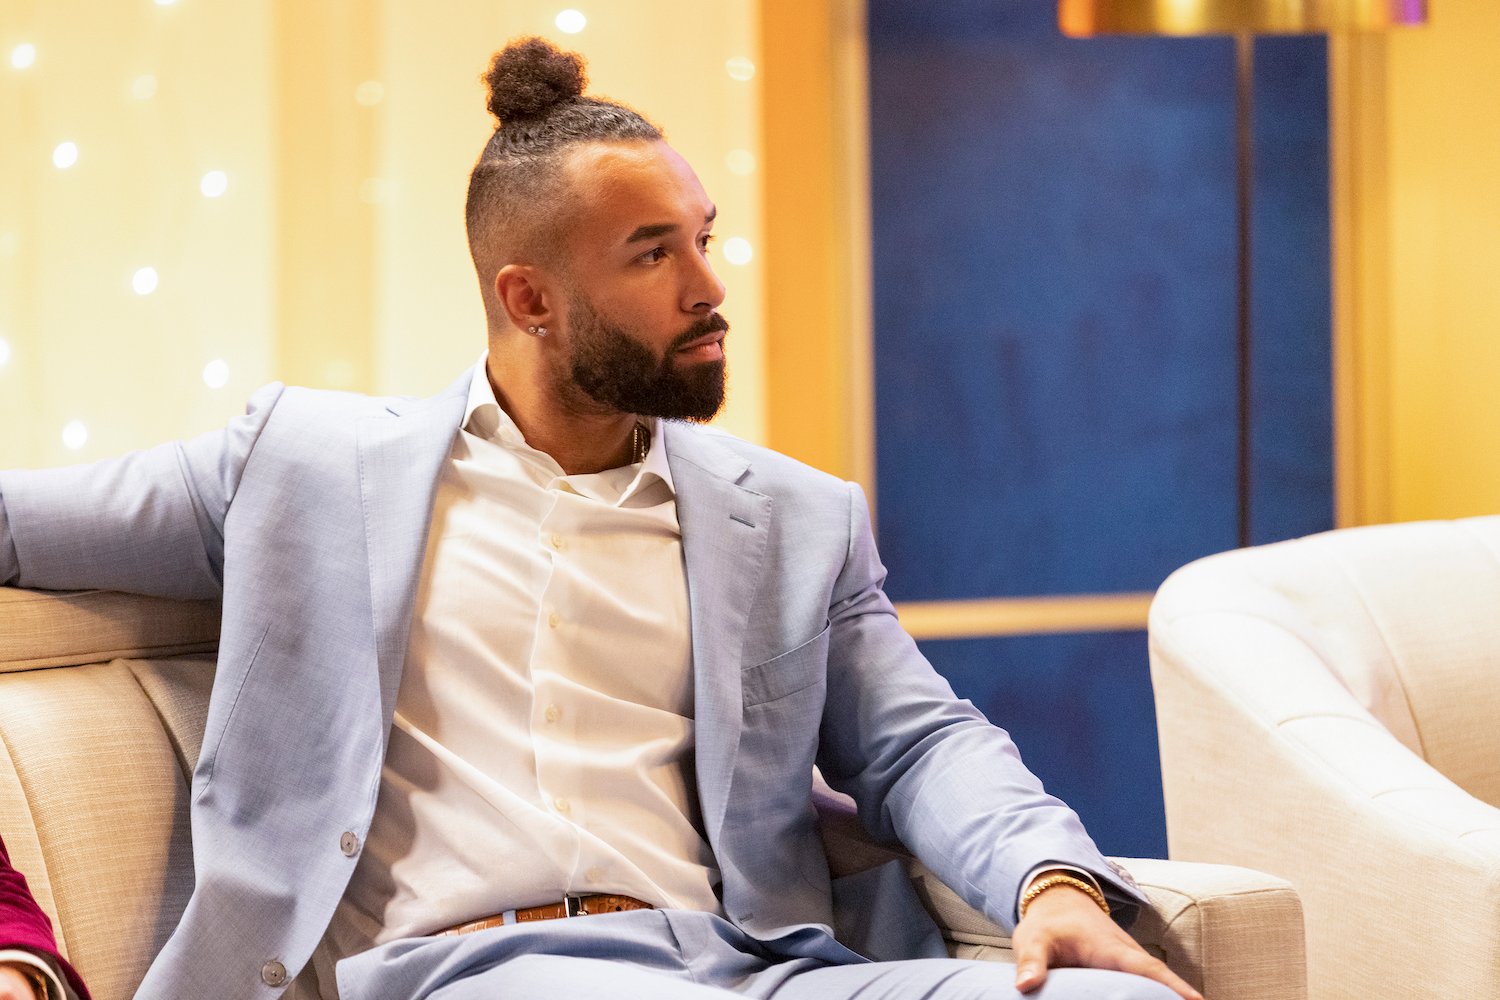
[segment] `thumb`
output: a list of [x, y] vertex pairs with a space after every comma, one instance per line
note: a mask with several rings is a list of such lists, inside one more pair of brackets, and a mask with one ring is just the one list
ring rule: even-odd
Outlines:
[[1048, 966], [1047, 950], [1032, 938], [1028, 937], [1024, 943], [1012, 942], [1015, 946], [1015, 960], [1017, 973], [1015, 985], [1018, 991], [1024, 993], [1032, 992], [1043, 984], [1047, 976]]

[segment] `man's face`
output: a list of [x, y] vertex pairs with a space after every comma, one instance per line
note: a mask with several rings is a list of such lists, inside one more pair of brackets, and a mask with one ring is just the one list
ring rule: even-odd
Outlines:
[[553, 372], [564, 395], [580, 392], [591, 402], [619, 412], [697, 420], [710, 420], [723, 405], [725, 380], [723, 340], [729, 325], [717, 311], [725, 290], [706, 259], [715, 210], [688, 164], [665, 143], [593, 144], [574, 152], [567, 167], [574, 197], [567, 237], [565, 318], [560, 335], [567, 338], [564, 363]]

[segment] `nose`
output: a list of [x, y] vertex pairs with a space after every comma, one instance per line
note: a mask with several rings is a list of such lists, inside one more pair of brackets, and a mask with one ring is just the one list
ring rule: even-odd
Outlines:
[[724, 283], [719, 279], [708, 258], [701, 253], [695, 256], [696, 263], [684, 290], [684, 310], [694, 313], [711, 312], [719, 307], [725, 298], [726, 290]]

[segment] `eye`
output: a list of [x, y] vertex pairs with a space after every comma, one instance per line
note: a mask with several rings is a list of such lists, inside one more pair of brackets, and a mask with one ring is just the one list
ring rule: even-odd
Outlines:
[[666, 258], [667, 252], [665, 248], [661, 246], [657, 246], [640, 255], [637, 259], [645, 263], [656, 263]]
[[699, 245], [701, 250], [706, 253], [716, 238], [712, 233], [702, 235], [699, 241]]

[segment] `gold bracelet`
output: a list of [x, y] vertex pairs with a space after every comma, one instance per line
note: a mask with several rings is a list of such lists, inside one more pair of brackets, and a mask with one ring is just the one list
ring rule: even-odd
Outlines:
[[1023, 919], [1030, 904], [1046, 890], [1061, 885], [1065, 885], [1083, 892], [1102, 909], [1106, 916], [1110, 914], [1109, 904], [1099, 890], [1084, 880], [1068, 873], [1054, 872], [1042, 876], [1032, 883], [1021, 898], [1018, 909], [1019, 916]]

